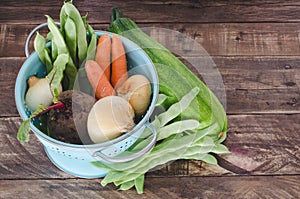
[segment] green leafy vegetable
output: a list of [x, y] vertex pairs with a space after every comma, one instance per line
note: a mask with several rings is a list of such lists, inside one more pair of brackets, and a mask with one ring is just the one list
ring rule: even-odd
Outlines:
[[22, 142], [27, 142], [29, 141], [30, 123], [30, 119], [26, 119], [28, 120], [24, 120], [20, 126], [18, 131], [17, 136], [18, 140]]
[[42, 104], [40, 105], [39, 105], [36, 111], [32, 113], [32, 115], [27, 120], [23, 121], [23, 122], [20, 127], [17, 134], [17, 138], [22, 142], [28, 142], [29, 140], [30, 124], [31, 119], [35, 118], [36, 117], [45, 111], [48, 108], [44, 105]]
[[29, 118], [23, 121], [19, 128], [17, 135], [18, 140], [22, 142], [28, 142], [29, 140], [30, 124], [31, 120], [35, 118], [52, 109], [60, 109], [64, 108], [64, 104], [57, 102], [57, 103], [51, 106], [47, 107], [45, 105], [41, 104], [38, 106], [37, 110], [33, 112]]

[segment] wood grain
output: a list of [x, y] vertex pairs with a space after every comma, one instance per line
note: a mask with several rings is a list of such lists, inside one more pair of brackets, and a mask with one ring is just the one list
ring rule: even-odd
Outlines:
[[[229, 121], [229, 130], [225, 144], [231, 150], [230, 154], [216, 156], [219, 166], [208, 165], [200, 161], [188, 160], [178, 160], [156, 168], [145, 176], [145, 194], [137, 195], [134, 189], [121, 193], [113, 184], [103, 188], [99, 183], [101, 179], [89, 180], [76, 178], [57, 169], [46, 156], [42, 145], [32, 133], [30, 142], [22, 144], [16, 139], [16, 134], [21, 121], [14, 103], [14, 86], [18, 71], [25, 60], [24, 45], [26, 37], [35, 26], [46, 21], [45, 14], [51, 15], [57, 22], [63, 0], [51, 1], [42, 0], [38, 3], [34, 0], [23, 1], [9, 0], [0, 0], [0, 94], [0, 185], [0, 198], [145, 198], [288, 198], [300, 198], [300, 140], [299, 136], [300, 122], [300, 47], [299, 43], [300, 39], [300, 2], [292, 0], [253, 0], [247, 1], [199, 0], [172, 0], [154, 1], [144, 0], [138, 1], [104, 0], [100, 2], [96, 0], [75, 0], [74, 3], [82, 15], [88, 14], [88, 21], [95, 29], [105, 30], [110, 22], [111, 8], [118, 6], [125, 16], [132, 19], [149, 34], [169, 48], [189, 66], [217, 95], [225, 90], [226, 96], [219, 96], [226, 107]], [[170, 31], [163, 34], [162, 29]], [[175, 33], [180, 36], [169, 37]], [[48, 31], [44, 28], [42, 34]]]
[[32, 133], [31, 138], [29, 143], [20, 143], [16, 138], [17, 131], [22, 121], [18, 118], [0, 118], [1, 143], [0, 150], [1, 151], [0, 172], [0, 179], [30, 178], [65, 178], [70, 176], [59, 170], [50, 162], [45, 153], [41, 143], [37, 139]]
[[[292, 112], [296, 113], [299, 112], [299, 102], [300, 98], [299, 92], [300, 78], [298, 70], [299, 70], [300, 59], [296, 57], [259, 57], [244, 57], [186, 57], [182, 59], [185, 64], [206, 83], [206, 84], [217, 96], [226, 108], [228, 114], [249, 113]], [[224, 87], [226, 96], [224, 96]]]
[[4, 103], [0, 103], [0, 109], [1, 111], [0, 116], [14, 116], [18, 115], [18, 114], [15, 103], [15, 97], [14, 93], [15, 87], [15, 83], [17, 76], [18, 72], [20, 69], [24, 61], [24, 58], [4, 58], [6, 59], [1, 59], [0, 64], [0, 91], [1, 95], [0, 96], [0, 100]]
[[[282, 2], [278, 0], [274, 1], [270, 0], [264, 1], [255, 0], [251, 1], [224, 1], [220, 0], [214, 1], [205, 0], [205, 1], [184, 0], [158, 1], [151, 1], [147, 0], [139, 1], [130, 0], [125, 2], [120, 0], [112, 1], [105, 0], [100, 3], [95, 0], [83, 0], [79, 1], [74, 1], [74, 5], [79, 9], [82, 15], [89, 12], [89, 17], [92, 22], [102, 23], [106, 23], [110, 20], [112, 7], [118, 7], [124, 12], [125, 16], [130, 17], [139, 22], [189, 22], [211, 22], [215, 23], [234, 22], [261, 22], [265, 21], [278, 22], [299, 22], [298, 13], [300, 9], [299, 2], [291, 0]], [[60, 9], [63, 4], [63, 0], [55, 1], [47, 1], [45, 0], [37, 2], [33, 0], [27, 1], [16, 1], [2, 0], [0, 6], [0, 22], [19, 23], [17, 24], [28, 23], [40, 23], [44, 18], [45, 14], [51, 15], [54, 19], [58, 19]]]
[[[154, 170], [150, 175], [155, 176], [176, 176], [180, 175], [197, 176], [203, 176], [236, 175], [243, 174], [240, 170], [247, 171], [253, 175], [268, 174], [300, 174], [300, 150], [299, 146], [300, 140], [298, 133], [300, 126], [299, 122], [300, 114], [296, 114], [286, 115], [283, 114], [279, 115], [269, 115], [266, 117], [263, 115], [232, 115], [228, 116], [229, 122], [229, 130], [227, 139], [224, 144], [229, 147], [231, 154], [219, 156], [219, 163], [222, 166], [213, 166], [197, 161], [180, 161], [174, 162], [166, 167], [161, 167]], [[0, 160], [0, 179], [20, 179], [55, 178], [71, 178], [73, 177], [58, 170], [47, 158], [41, 145], [33, 134], [29, 143], [20, 144], [16, 137], [16, 133], [21, 120], [17, 118], [0, 118]]]
[[[213, 90], [226, 107], [227, 114], [250, 113], [271, 113], [280, 112], [299, 113], [300, 109], [300, 94], [299, 90], [300, 80], [300, 58], [294, 57], [280, 57], [276, 58], [272, 57], [214, 57], [210, 59], [215, 64], [210, 68], [206, 67], [206, 60], [201, 58], [186, 58], [185, 62], [191, 69], [194, 72], [204, 79], [205, 83]], [[18, 71], [25, 60], [24, 58], [0, 58], [0, 93], [1, 91], [0, 100], [7, 103], [0, 103], [1, 116], [17, 116], [18, 114], [15, 106], [14, 95], [14, 86]], [[202, 64], [194, 65], [193, 62], [198, 62]], [[226, 96], [224, 95], [224, 87]]]
[[111, 185], [104, 187], [100, 185], [99, 180], [86, 180], [78, 179], [56, 180], [17, 180], [19, 181], [3, 180], [0, 181], [0, 195], [4, 198], [8, 199], [21, 198], [46, 198], [106, 198], [104, 199], [129, 198], [153, 199], [162, 198], [194, 199], [203, 198], [230, 198], [272, 198], [276, 199], [289, 198], [297, 198], [300, 190], [298, 185], [300, 176], [254, 176], [232, 177], [223, 177], [183, 177], [161, 178], [156, 178], [146, 177], [144, 194], [138, 195], [134, 189], [127, 191], [116, 191], [117, 188]]
[[[197, 45], [201, 45], [204, 50], [211, 56], [296, 56], [300, 56], [299, 37], [299, 33], [300, 23], [243, 23], [209, 24], [171, 23], [149, 23], [147, 24], [138, 24], [153, 37], [169, 48], [176, 50], [177, 54], [185, 56], [195, 55], [199, 55], [199, 50], [193, 46], [191, 41], [195, 41]], [[24, 57], [24, 46], [26, 38], [29, 33], [37, 24], [30, 25], [26, 24], [0, 24], [0, 57]], [[107, 30], [108, 24], [90, 24], [97, 30]], [[173, 34], [184, 33], [179, 37], [174, 36], [170, 41], [170, 33], [161, 33], [167, 29]], [[189, 42], [181, 42], [183, 37]], [[47, 32], [47, 27], [42, 31]], [[45, 20], [40, 22], [47, 22]]]

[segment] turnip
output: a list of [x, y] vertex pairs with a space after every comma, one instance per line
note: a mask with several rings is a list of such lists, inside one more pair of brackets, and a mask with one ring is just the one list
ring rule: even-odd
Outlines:
[[[29, 88], [26, 94], [25, 98], [25, 102], [29, 110], [33, 112], [37, 110], [37, 107], [41, 104], [45, 105], [47, 107], [51, 105], [53, 100], [53, 94], [50, 88], [50, 86], [49, 82], [47, 78], [39, 78], [35, 76], [31, 76], [27, 81]], [[59, 87], [59, 90], [61, 93], [62, 89], [61, 84]]]
[[124, 99], [118, 96], [109, 96], [99, 99], [94, 105], [89, 114], [87, 124], [88, 133], [91, 139], [94, 143], [98, 143], [113, 139], [121, 135], [121, 134], [130, 130], [134, 127], [134, 112], [130, 104]]

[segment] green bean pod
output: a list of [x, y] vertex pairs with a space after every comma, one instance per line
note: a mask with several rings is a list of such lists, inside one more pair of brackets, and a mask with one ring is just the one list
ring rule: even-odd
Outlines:
[[72, 3], [73, 2], [65, 2], [62, 9], [63, 9], [66, 14], [69, 17], [73, 20], [76, 25], [76, 31], [78, 36], [77, 38], [78, 56], [79, 62], [79, 66], [80, 66], [82, 62], [86, 59], [87, 47], [86, 29], [83, 21], [81, 16], [79, 12], [76, 8]]
[[67, 18], [64, 25], [65, 40], [70, 54], [72, 58], [74, 63], [77, 63], [77, 45], [76, 40], [77, 42], [77, 36], [76, 27], [74, 21], [69, 17], [67, 17]]
[[49, 50], [46, 46], [44, 49], [45, 60], [45, 64], [47, 71], [47, 73], [51, 71], [53, 67], [53, 65], [49, 52]]
[[64, 29], [67, 17], [67, 15], [65, 11], [65, 7], [63, 5], [60, 12], [60, 29], [61, 33], [65, 38], [65, 31]]
[[46, 42], [44, 37], [37, 32], [37, 34], [34, 40], [34, 48], [40, 59], [42, 63], [46, 66], [47, 72], [49, 72], [52, 68], [52, 62], [49, 53], [48, 48], [46, 46]]
[[52, 39], [51, 42], [51, 53], [52, 61], [55, 61], [58, 55], [58, 53], [56, 45], [53, 41]]
[[95, 60], [96, 51], [97, 45], [97, 36], [96, 34], [90, 25], [88, 25], [88, 31], [90, 36], [91, 34], [91, 37], [89, 45], [87, 49], [87, 56], [86, 60]]
[[[67, 54], [68, 56], [68, 62], [66, 68], [66, 74], [64, 82], [63, 87], [65, 90], [68, 89], [72, 89], [74, 84], [77, 73], [77, 69], [71, 57], [68, 49], [62, 34], [61, 33], [61, 32], [53, 20], [50, 16], [47, 16], [48, 27], [52, 34], [53, 38], [54, 39], [52, 39], [57, 48], [58, 57], [61, 54]], [[66, 83], [67, 81], [67, 85]]]
[[55, 43], [57, 48], [58, 54], [62, 54], [66, 53], [69, 54], [64, 38], [59, 29], [52, 18], [50, 16], [46, 15], [47, 19], [48, 27], [52, 34], [52, 39], [54, 43]]
[[55, 100], [59, 94], [59, 90], [58, 88], [64, 76], [64, 72], [69, 59], [69, 55], [66, 53], [62, 53], [64, 54], [59, 54], [53, 65], [53, 69], [51, 71], [47, 76], [48, 81], [49, 79], [51, 91], [53, 92], [54, 100], [52, 101], [56, 101]]
[[65, 74], [66, 74], [67, 82], [64, 87], [67, 87], [68, 91], [69, 90], [73, 89], [77, 75], [78, 71], [77, 69], [71, 60], [73, 59], [69, 56], [69, 61], [66, 67]]
[[44, 49], [46, 44], [45, 43], [45, 38], [39, 34], [39, 33], [38, 31], [34, 40], [34, 48], [40, 59], [43, 64], [45, 64], [45, 62]]

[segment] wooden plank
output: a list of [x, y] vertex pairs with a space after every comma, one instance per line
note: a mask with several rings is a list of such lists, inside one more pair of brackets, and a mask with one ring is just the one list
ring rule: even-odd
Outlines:
[[[224, 24], [220, 23], [196, 24], [186, 24], [182, 23], [170, 24], [144, 24], [142, 26], [149, 35], [173, 51], [174, 50], [177, 54], [186, 56], [197, 55], [205, 55], [205, 51], [212, 56], [269, 56], [278, 56], [282, 55], [291, 56], [293, 55], [298, 56], [300, 51], [299, 42], [299, 23], [228, 23]], [[165, 28], [170, 30], [151, 28], [153, 29], [148, 30], [147, 27]], [[173, 31], [178, 31], [184, 35], [182, 35]]]
[[77, 180], [75, 179], [61, 180], [4, 180], [0, 181], [0, 193], [2, 197], [7, 199], [18, 198], [69, 198], [103, 198], [107, 199], [114, 198], [139, 198], [143, 199], [154, 198], [214, 198], [241, 198], [271, 198], [277, 199], [286, 198], [298, 198], [300, 190], [299, 185], [300, 176], [253, 176], [231, 177], [194, 177], [150, 178], [146, 177], [144, 194], [138, 195], [134, 189], [126, 191], [116, 191], [117, 188], [111, 185], [102, 188], [98, 180]]
[[[214, 92], [225, 105], [228, 114], [246, 113], [291, 112], [295, 113], [300, 111], [300, 95], [299, 91], [300, 79], [299, 73], [300, 58], [296, 57], [280, 57], [276, 58], [272, 57], [214, 57], [210, 60], [213, 64], [208, 68], [207, 60], [200, 58], [186, 58], [185, 62], [195, 74], [199, 75], [204, 81]], [[0, 103], [1, 116], [17, 116], [18, 114], [15, 105], [15, 101], [6, 99], [14, 99], [14, 86], [18, 71], [25, 60], [24, 58], [0, 58], [0, 91], [3, 95], [0, 95], [0, 100], [7, 103]], [[224, 86], [226, 97], [224, 95]]]
[[1, 144], [0, 149], [1, 153], [0, 170], [1, 175], [0, 179], [7, 179], [22, 178], [27, 176], [31, 178], [61, 178], [72, 177], [58, 169], [50, 162], [45, 153], [41, 143], [37, 139], [32, 133], [31, 138], [29, 143], [24, 144], [19, 142], [16, 138], [17, 131], [20, 125], [21, 120], [18, 118], [0, 118]]
[[229, 129], [228, 138], [224, 144], [230, 147], [231, 154], [222, 156], [222, 158], [234, 165], [256, 174], [269, 174], [273, 173], [296, 174], [300, 172], [300, 149], [299, 145], [300, 141], [299, 134], [300, 125], [299, 120], [300, 114], [282, 115], [234, 115], [229, 117]]
[[282, 112], [286, 111], [293, 112], [299, 112], [299, 105], [300, 95], [299, 90], [300, 80], [299, 71], [300, 57], [245, 57], [186, 57], [181, 60], [196, 74], [205, 82], [205, 83], [217, 96], [221, 101], [229, 114], [269, 112]]
[[[299, 147], [300, 139], [298, 134], [300, 114], [282, 115], [228, 115], [229, 125], [229, 130], [227, 139], [224, 144], [229, 147], [231, 154], [218, 156], [220, 166], [214, 166], [202, 163], [198, 161], [180, 161], [174, 162], [166, 167], [160, 167], [154, 170], [150, 175], [153, 176], [171, 176], [178, 175], [201, 176], [218, 176], [227, 174], [232, 175], [248, 173], [253, 175], [268, 174], [300, 174], [300, 151]], [[46, 156], [42, 146], [33, 134], [29, 143], [20, 144], [16, 137], [16, 133], [20, 123], [20, 118], [0, 118], [0, 179], [17, 179], [24, 178], [28, 179], [45, 178], [71, 178], [73, 177], [64, 173], [53, 166]]]
[[[290, 22], [299, 21], [299, 2], [291, 0], [287, 1], [271, 0], [260, 1], [256, 0], [252, 1], [233, 1], [225, 2], [221, 0], [215, 1], [195, 1], [191, 0], [185, 1], [181, 0], [161, 1], [151, 1], [147, 0], [139, 1], [130, 0], [125, 2], [123, 1], [111, 1], [105, 0], [100, 3], [94, 0], [88, 1], [74, 1], [75, 6], [78, 8], [82, 15], [89, 12], [89, 17], [91, 21], [96, 22], [106, 23], [110, 20], [112, 7], [118, 7], [123, 11], [125, 16], [132, 18], [139, 22], [222, 22], [260, 22], [264, 21], [281, 22]], [[16, 1], [3, 0], [0, 5], [0, 22], [6, 22], [22, 24], [27, 23], [29, 18], [31, 23], [40, 23], [44, 18], [45, 14], [51, 15], [53, 18], [58, 19], [61, 6], [63, 5], [63, 1], [40, 1], [37, 4], [35, 0], [25, 1]]]
[[[157, 23], [152, 23], [148, 24], [138, 24], [153, 37], [177, 54], [184, 56], [198, 55], [205, 51], [212, 56], [300, 56], [299, 37], [300, 33], [299, 29], [300, 23], [261, 23], [263, 24], [251, 23], [201, 24], [179, 23], [174, 24], [166, 23], [159, 24]], [[36, 25], [17, 24], [0, 24], [0, 57], [24, 57], [24, 45], [26, 38], [29, 33]], [[90, 24], [97, 30], [106, 30], [109, 24]]]
[[24, 63], [24, 58], [9, 58], [5, 59], [1, 59], [0, 64], [0, 93], [1, 91], [0, 100], [4, 103], [0, 103], [1, 116], [5, 116], [18, 115], [17, 109], [16, 109], [14, 92], [15, 86], [15, 81], [17, 77], [17, 74], [22, 65], [23, 61]]

